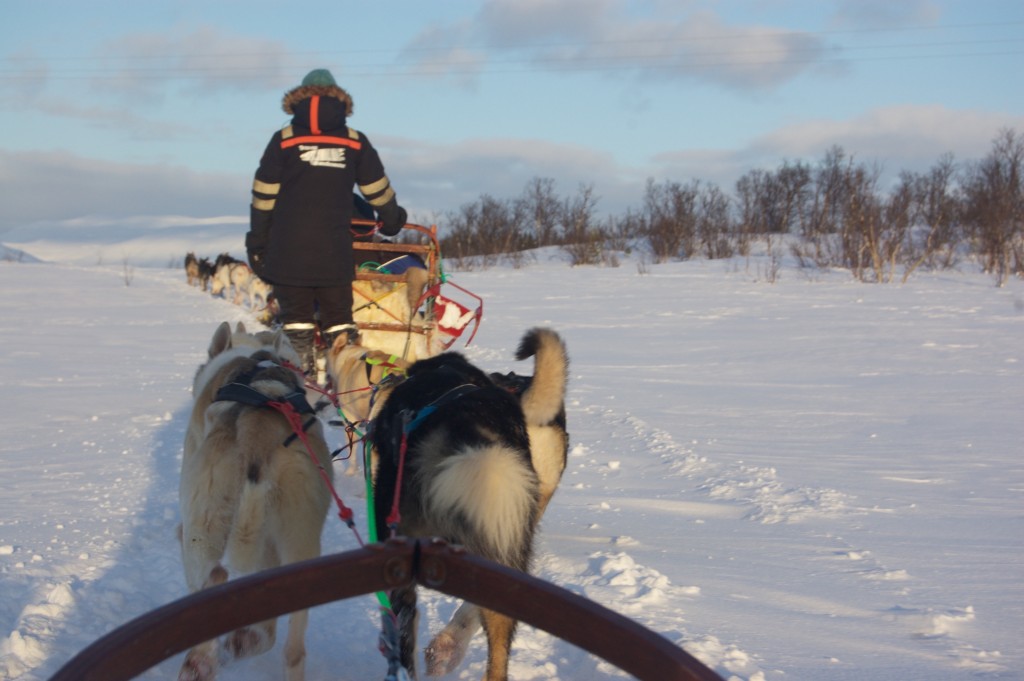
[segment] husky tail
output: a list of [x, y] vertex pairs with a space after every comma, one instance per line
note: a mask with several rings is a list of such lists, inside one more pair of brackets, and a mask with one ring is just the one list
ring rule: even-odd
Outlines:
[[446, 457], [423, 479], [427, 487], [425, 507], [434, 526], [448, 535], [456, 537], [472, 552], [524, 571], [529, 568], [537, 495], [537, 479], [522, 454], [498, 442], [483, 447], [465, 450]]
[[566, 466], [569, 445], [564, 404], [568, 378], [568, 356], [564, 342], [554, 330], [543, 328], [530, 329], [523, 337], [516, 354], [517, 361], [535, 356], [535, 370], [531, 381], [520, 397], [529, 436], [532, 462], [540, 483], [540, 502], [538, 518], [542, 515], [557, 487]]
[[528, 331], [521, 340], [515, 356], [519, 361], [535, 356], [535, 368], [531, 385], [522, 393], [521, 402], [527, 426], [548, 426], [561, 415], [564, 420], [564, 402], [568, 377], [568, 360], [566, 348], [561, 338], [555, 331], [545, 328], [535, 328]]

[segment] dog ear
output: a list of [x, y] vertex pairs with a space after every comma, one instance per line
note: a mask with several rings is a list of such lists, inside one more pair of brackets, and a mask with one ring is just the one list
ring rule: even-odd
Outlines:
[[217, 328], [208, 349], [208, 354], [209, 358], [213, 358], [231, 347], [231, 331], [230, 326], [227, 321], [223, 321]]
[[283, 360], [296, 366], [301, 365], [301, 360], [285, 333], [279, 329], [274, 332], [272, 346], [275, 353]]
[[337, 335], [333, 342], [329, 352], [332, 356], [337, 356], [345, 346], [349, 345], [349, 333], [343, 332]]

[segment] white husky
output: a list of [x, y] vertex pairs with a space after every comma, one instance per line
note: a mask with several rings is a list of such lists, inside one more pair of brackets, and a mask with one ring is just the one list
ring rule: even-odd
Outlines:
[[[193, 385], [194, 404], [185, 440], [180, 492], [182, 524], [180, 534], [184, 569], [190, 593], [225, 582], [229, 571], [245, 574], [319, 556], [321, 534], [331, 496], [321, 471], [331, 472], [330, 456], [319, 421], [313, 413], [303, 414], [309, 448], [294, 433], [285, 417], [260, 401], [291, 404], [299, 412], [305, 400], [302, 380], [283, 363], [299, 364], [299, 358], [282, 333], [248, 334], [240, 323], [233, 333], [226, 321], [216, 331], [209, 347], [209, 360], [198, 369]], [[209, 641], [190, 649], [179, 674], [179, 681], [211, 681], [216, 675], [219, 662], [264, 652], [274, 645], [276, 621], [272, 620], [233, 631], [221, 642]], [[287, 681], [303, 681], [305, 656], [304, 636], [308, 620], [306, 610], [291, 614], [284, 651]]]

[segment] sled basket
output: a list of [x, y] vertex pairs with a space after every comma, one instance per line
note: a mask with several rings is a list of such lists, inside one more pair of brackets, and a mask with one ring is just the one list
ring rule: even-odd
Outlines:
[[[401, 233], [406, 239], [404, 243], [371, 241], [377, 223], [366, 220], [353, 220], [353, 231], [357, 271], [353, 286], [353, 319], [359, 328], [363, 345], [399, 356], [410, 361], [435, 355], [450, 348], [472, 326], [466, 345], [474, 338], [483, 315], [483, 302], [480, 297], [448, 280], [442, 269], [436, 226], [425, 227], [417, 224], [406, 224]], [[459, 301], [446, 285], [458, 291]]]

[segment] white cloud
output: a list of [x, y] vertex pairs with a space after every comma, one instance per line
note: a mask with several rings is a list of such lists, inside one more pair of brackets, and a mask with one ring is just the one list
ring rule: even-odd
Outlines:
[[161, 93], [168, 83], [185, 84], [181, 91], [197, 95], [228, 91], [261, 91], [286, 87], [293, 82], [298, 67], [288, 48], [280, 41], [231, 34], [219, 27], [199, 26], [185, 31], [172, 27], [165, 31], [129, 34], [107, 42], [97, 50], [97, 56], [93, 62], [94, 86], [129, 95]]
[[588, 41], [605, 35], [608, 16], [622, 12], [622, 3], [615, 0], [561, 0], [555, 3], [548, 0], [491, 0], [483, 4], [476, 18], [476, 29], [491, 46], [515, 48], [524, 46], [549, 44], [554, 40], [569, 40]]
[[13, 152], [0, 150], [0, 180], [4, 187], [4, 209], [0, 218], [0, 231], [40, 222], [75, 219], [84, 216], [100, 216], [111, 218], [135, 215], [167, 215], [214, 216], [247, 214], [251, 177], [197, 172], [180, 166], [130, 164], [116, 163], [59, 152]]
[[[418, 72], [474, 78], [487, 72], [534, 71], [598, 74], [665, 81], [694, 80], [743, 89], [774, 88], [822, 62], [830, 53], [819, 36], [810, 33], [766, 26], [729, 24], [712, 11], [687, 12], [678, 8], [654, 7], [645, 16], [634, 15], [634, 7], [622, 0], [543, 2], [539, 0], [490, 0], [472, 17], [447, 26], [432, 26], [418, 35], [404, 54]], [[474, 54], [473, 67], [467, 67], [460, 49]], [[436, 51], [423, 50], [428, 45], [436, 47]]]
[[471, 139], [452, 145], [431, 144], [416, 140], [382, 138], [377, 145], [387, 160], [389, 172], [401, 201], [409, 204], [410, 209], [428, 212], [453, 210], [486, 194], [501, 199], [511, 199], [520, 195], [527, 182], [536, 177], [551, 178], [556, 181], [556, 192], [563, 197], [574, 195], [581, 185], [593, 185], [602, 211], [622, 211], [628, 203], [639, 202], [645, 176], [641, 171], [622, 167], [610, 153], [574, 145], [560, 144], [538, 139]]
[[795, 157], [820, 157], [829, 146], [838, 145], [862, 160], [874, 159], [882, 161], [887, 165], [931, 163], [944, 153], [951, 152], [960, 159], [978, 159], [986, 154], [999, 129], [1006, 127], [1024, 130], [1024, 116], [976, 110], [957, 110], [938, 105], [913, 105], [909, 104], [872, 109], [850, 119], [805, 121], [779, 129], [754, 141], [750, 149], [760, 155], [773, 154]]
[[716, 183], [729, 191], [740, 176], [753, 168], [776, 168], [785, 160], [816, 164], [832, 146], [839, 146], [857, 162], [880, 165], [885, 180], [894, 180], [901, 171], [923, 172], [934, 165], [944, 153], [952, 153], [957, 162], [975, 162], [989, 153], [994, 136], [1004, 127], [1024, 131], [1024, 116], [972, 110], [957, 110], [937, 105], [901, 105], [874, 109], [844, 120], [804, 120], [775, 130], [731, 149], [691, 149], [667, 152], [652, 159], [656, 177], [678, 180], [701, 179]]

